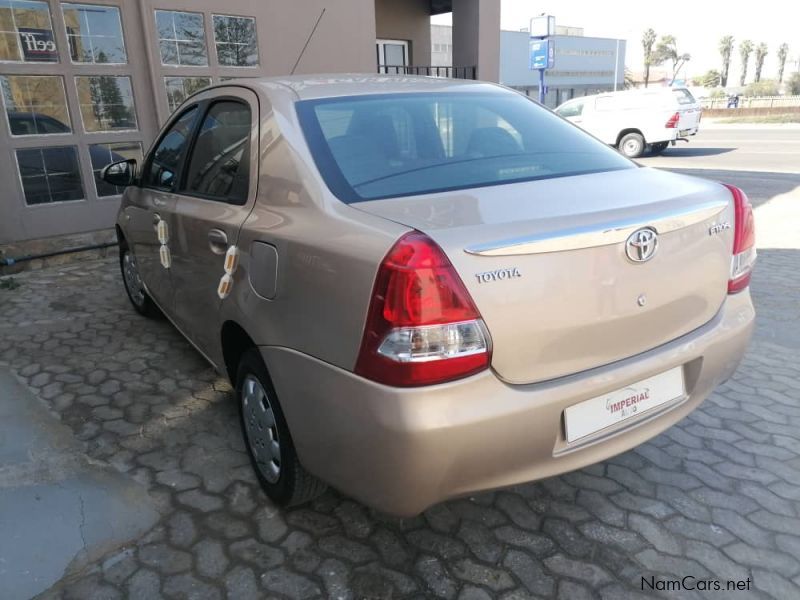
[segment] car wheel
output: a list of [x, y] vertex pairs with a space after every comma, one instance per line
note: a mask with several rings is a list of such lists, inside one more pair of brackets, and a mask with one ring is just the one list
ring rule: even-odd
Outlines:
[[246, 448], [259, 483], [268, 497], [280, 506], [293, 506], [309, 501], [323, 493], [327, 487], [324, 483], [306, 471], [299, 461], [281, 408], [262, 358], [256, 349], [250, 349], [243, 354], [239, 364], [236, 380], [236, 395], [239, 405], [241, 425]]
[[669, 146], [669, 142], [659, 142], [651, 145], [651, 152], [655, 155], [661, 154]]
[[161, 317], [161, 313], [146, 291], [140, 275], [135, 255], [128, 247], [122, 246], [120, 250], [120, 266], [122, 274], [124, 286], [129, 299], [135, 310], [142, 315], [151, 318]]
[[622, 137], [618, 146], [621, 153], [629, 158], [638, 158], [643, 154], [645, 147], [645, 141], [642, 135], [637, 133], [629, 133]]

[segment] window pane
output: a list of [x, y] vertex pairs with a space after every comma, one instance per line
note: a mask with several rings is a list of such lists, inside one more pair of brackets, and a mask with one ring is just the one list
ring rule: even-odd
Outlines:
[[296, 104], [303, 129], [322, 175], [336, 195], [345, 202], [421, 194], [447, 190], [495, 185], [636, 167], [607, 146], [580, 131], [530, 100], [511, 92], [466, 94], [399, 94], [386, 98], [368, 96], [302, 101]]
[[172, 126], [159, 143], [153, 152], [148, 166], [143, 178], [144, 185], [164, 189], [172, 189], [177, 173], [177, 168], [189, 137], [194, 119], [198, 108], [192, 107], [183, 114]]
[[213, 18], [216, 49], [219, 64], [225, 66], [258, 66], [258, 49], [255, 25], [255, 19], [251, 17], [241, 17], [214, 15]]
[[90, 156], [94, 177], [95, 185], [98, 197], [117, 195], [121, 194], [124, 189], [107, 183], [100, 178], [100, 172], [102, 168], [111, 163], [129, 159], [133, 159], [137, 160], [138, 164], [142, 165], [142, 145], [138, 142], [114, 142], [116, 143], [98, 144], [93, 144], [89, 146]]
[[241, 205], [246, 201], [248, 181], [248, 151], [251, 127], [251, 119], [249, 107], [238, 102], [222, 101], [213, 105], [202, 123], [194, 149], [189, 161], [186, 189], [191, 192], [220, 199]]
[[74, 63], [126, 63], [127, 59], [121, 26], [119, 9], [115, 7], [87, 4], [62, 3], [62, 10], [69, 41], [71, 58]]
[[80, 174], [79, 164], [75, 147], [52, 147], [50, 148], [20, 149], [16, 151], [17, 161], [25, 198], [28, 205], [83, 199], [84, 195]]
[[48, 4], [39, 0], [0, 0], [0, 60], [20, 62], [58, 62], [58, 54], [53, 34]]
[[212, 84], [210, 77], [165, 77], [165, 83], [169, 109], [172, 112], [180, 106], [188, 96]]
[[130, 78], [121, 76], [80, 76], [75, 78], [83, 121], [85, 131], [89, 132], [137, 129], [137, 124]]
[[66, 103], [63, 79], [58, 76], [22, 76], [10, 75], [0, 77], [6, 114], [11, 132], [14, 136], [37, 135], [71, 132], [71, 125]]
[[158, 33], [162, 64], [173, 65], [206, 66], [208, 62], [204, 34], [204, 24], [202, 14], [196, 13], [156, 10], [155, 14]]

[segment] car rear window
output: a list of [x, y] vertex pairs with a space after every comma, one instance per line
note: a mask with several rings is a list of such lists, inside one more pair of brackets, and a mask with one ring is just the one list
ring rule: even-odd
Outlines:
[[674, 89], [673, 93], [677, 100], [678, 104], [682, 105], [695, 104], [696, 101], [692, 94], [688, 90], [684, 89]]
[[345, 203], [421, 194], [631, 168], [636, 166], [607, 146], [522, 95], [512, 92], [422, 93], [371, 95], [300, 101], [296, 105], [301, 125], [319, 170], [332, 192]]

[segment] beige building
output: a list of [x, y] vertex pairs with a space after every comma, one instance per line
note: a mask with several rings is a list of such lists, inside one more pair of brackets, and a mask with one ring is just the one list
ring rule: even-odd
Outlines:
[[[0, 178], [4, 183], [0, 201], [0, 250], [11, 256], [25, 254], [27, 241], [58, 236], [62, 247], [92, 241], [112, 227], [121, 191], [98, 180], [99, 169], [113, 160], [130, 157], [140, 158], [169, 114], [193, 91], [230, 78], [269, 76], [296, 73], [347, 72], [431, 73], [431, 14], [453, 12], [452, 64], [439, 75], [498, 80], [500, 0], [97, 0], [70, 2], [58, 0], [0, 0], [0, 81], [4, 118], [0, 118]], [[26, 249], [42, 247], [36, 242]]]

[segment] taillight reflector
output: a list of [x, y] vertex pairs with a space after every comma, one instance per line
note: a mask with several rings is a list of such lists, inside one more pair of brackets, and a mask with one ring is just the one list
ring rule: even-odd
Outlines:
[[676, 111], [669, 119], [665, 124], [665, 128], [676, 128], [680, 119], [680, 114]]
[[755, 244], [755, 229], [753, 209], [746, 194], [740, 188], [727, 184], [723, 184], [730, 190], [734, 200], [734, 239], [730, 272], [728, 284], [728, 293], [733, 294], [741, 291], [748, 287], [757, 254]]

